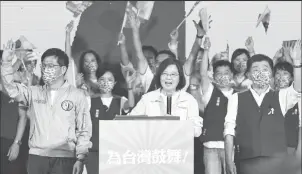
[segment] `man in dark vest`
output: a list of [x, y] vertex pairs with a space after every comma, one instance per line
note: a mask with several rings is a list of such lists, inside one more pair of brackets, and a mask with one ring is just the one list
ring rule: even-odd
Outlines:
[[209, 57], [208, 52], [209, 54], [210, 43], [209, 38], [206, 38], [204, 44], [204, 51], [203, 58], [200, 69], [201, 79], [201, 84], [200, 91], [203, 95], [203, 101], [206, 106], [204, 115], [203, 120], [203, 124], [202, 135], [200, 136], [200, 140], [203, 144], [204, 148], [204, 154], [203, 159], [205, 167], [205, 174], [219, 173], [225, 173], [225, 162], [224, 139], [223, 135], [224, 125], [224, 119], [227, 113], [227, 109], [228, 97], [232, 96], [234, 92], [231, 82], [233, 78], [233, 74], [230, 61], [225, 60], [221, 60], [214, 62], [213, 67], [214, 79], [212, 83], [208, 75]]
[[225, 138], [226, 164], [228, 174], [235, 174], [236, 168], [232, 160], [234, 153], [234, 146], [235, 144], [239, 160], [239, 171], [236, 173], [245, 174], [279, 174], [291, 173], [288, 161], [291, 161], [287, 154], [287, 145], [284, 124], [284, 116], [288, 110], [294, 106], [300, 100], [301, 94], [301, 45], [296, 45], [291, 51], [294, 64], [294, 83], [290, 87], [276, 91], [272, 90], [270, 86], [272, 78], [273, 63], [272, 59], [264, 55], [258, 54], [249, 59], [247, 63], [247, 68], [246, 75], [253, 83], [249, 90], [241, 93], [236, 93], [231, 96], [228, 103], [227, 114], [225, 120], [225, 127], [224, 134]]

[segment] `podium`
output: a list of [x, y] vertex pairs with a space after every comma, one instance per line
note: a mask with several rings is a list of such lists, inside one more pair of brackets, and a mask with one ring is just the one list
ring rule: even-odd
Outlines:
[[99, 120], [99, 174], [106, 173], [123, 174], [127, 173], [132, 174], [194, 174], [194, 130], [192, 121], [186, 120], [179, 121], [176, 116], [173, 120], [168, 120], [164, 117], [153, 118], [151, 117], [146, 117], [130, 116], [127, 118], [120, 117], [115, 120]]

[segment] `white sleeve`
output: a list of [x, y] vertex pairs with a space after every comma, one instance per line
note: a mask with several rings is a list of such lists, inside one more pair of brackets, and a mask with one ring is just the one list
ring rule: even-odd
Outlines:
[[195, 137], [199, 137], [201, 134], [202, 133], [203, 121], [202, 117], [199, 116], [199, 109], [198, 104], [196, 99], [192, 97], [191, 101], [190, 99], [189, 101], [190, 101], [188, 105], [188, 113], [187, 117], [188, 119], [193, 121], [194, 125], [194, 135]]
[[237, 115], [238, 105], [238, 94], [236, 93], [229, 98], [228, 103], [227, 110], [227, 114], [225, 118], [224, 129], [224, 136], [229, 135], [235, 136], [236, 119]]
[[127, 114], [129, 115], [147, 115], [146, 112], [146, 105], [144, 100], [145, 96], [143, 95], [142, 97], [136, 105], [131, 111], [131, 112]]
[[301, 98], [301, 93], [298, 93], [293, 87], [293, 83], [290, 87], [282, 89], [280, 89], [279, 94], [279, 101], [282, 113], [284, 115], [286, 114], [288, 110], [292, 108]]
[[149, 66], [147, 66], [146, 72], [143, 74], [139, 74], [141, 81], [145, 91], [146, 94], [148, 90], [154, 77], [154, 75], [151, 70]]

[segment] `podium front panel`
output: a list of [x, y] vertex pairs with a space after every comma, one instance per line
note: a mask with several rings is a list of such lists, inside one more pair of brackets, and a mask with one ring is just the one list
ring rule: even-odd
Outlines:
[[122, 174], [193, 174], [194, 170], [194, 130], [192, 121], [161, 120], [117, 120], [107, 121], [99, 120], [99, 173]]

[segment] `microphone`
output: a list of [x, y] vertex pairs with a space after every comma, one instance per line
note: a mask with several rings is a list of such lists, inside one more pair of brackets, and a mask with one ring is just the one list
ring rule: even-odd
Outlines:
[[171, 96], [167, 96], [167, 114], [171, 115], [171, 109], [172, 101], [172, 97]]

